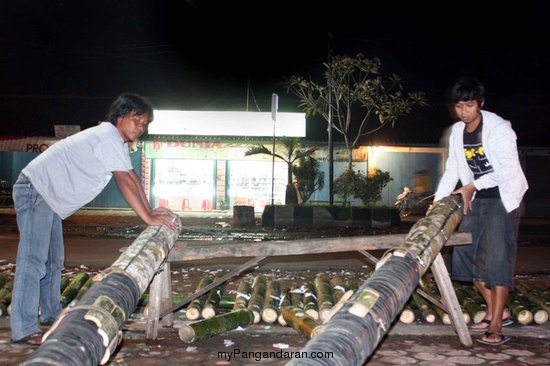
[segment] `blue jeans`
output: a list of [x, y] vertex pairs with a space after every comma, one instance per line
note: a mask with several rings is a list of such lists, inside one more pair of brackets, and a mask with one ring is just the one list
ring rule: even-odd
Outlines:
[[60, 281], [64, 258], [64, 250], [62, 220], [49, 206], [24, 175], [20, 175], [13, 188], [13, 195], [20, 237], [16, 261], [15, 283], [12, 297], [10, 322], [12, 332], [11, 339], [16, 341], [39, 331], [38, 320], [39, 304], [41, 312], [41, 320], [46, 321], [55, 319], [61, 310], [60, 297]]
[[512, 288], [517, 249], [517, 236], [519, 217], [517, 210], [507, 212], [499, 198], [493, 199], [488, 198], [484, 199], [475, 199], [472, 203], [472, 210], [463, 218], [459, 231], [472, 233], [472, 245], [457, 246], [453, 248], [452, 265], [452, 279], [462, 281], [477, 281], [484, 282], [486, 287], [502, 286]]

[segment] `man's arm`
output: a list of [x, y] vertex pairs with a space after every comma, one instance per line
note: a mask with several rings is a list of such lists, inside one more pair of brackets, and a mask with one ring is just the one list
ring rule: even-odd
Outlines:
[[178, 229], [174, 219], [175, 218], [175, 214], [165, 211], [160, 213], [153, 210], [148, 202], [144, 191], [139, 179], [133, 170], [129, 171], [114, 171], [112, 172], [118, 187], [121, 193], [129, 205], [144, 222], [149, 225], [162, 225], [172, 229]]

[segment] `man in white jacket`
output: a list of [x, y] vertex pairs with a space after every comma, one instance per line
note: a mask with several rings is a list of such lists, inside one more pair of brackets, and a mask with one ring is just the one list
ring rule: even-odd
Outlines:
[[[510, 123], [493, 113], [483, 110], [485, 89], [477, 79], [463, 77], [455, 83], [451, 91], [451, 101], [459, 121], [452, 126], [449, 138], [449, 152], [444, 173], [438, 186], [434, 200], [436, 201], [451, 194], [461, 194], [464, 202], [464, 215], [460, 230], [472, 232], [472, 245], [457, 247], [453, 249], [452, 270], [452, 278], [459, 281], [472, 281], [487, 303], [487, 313], [485, 319], [471, 327], [471, 331], [484, 331], [484, 335], [477, 340], [482, 343], [496, 345], [506, 342], [510, 338], [502, 334], [502, 327], [511, 324], [510, 314], [505, 306], [512, 283], [517, 247], [517, 231], [519, 220], [518, 208], [527, 189], [528, 185], [520, 164], [515, 135]], [[456, 189], [458, 182], [462, 186]]]

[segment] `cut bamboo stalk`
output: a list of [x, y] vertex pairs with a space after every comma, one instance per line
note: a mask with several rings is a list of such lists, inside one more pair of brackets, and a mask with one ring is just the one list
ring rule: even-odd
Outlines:
[[282, 309], [287, 308], [285, 307], [291, 306], [290, 289], [288, 288], [284, 288], [281, 292], [281, 300], [279, 306], [280, 311], [277, 319], [278, 323], [282, 326], [286, 326], [287, 324], [282, 315]]
[[337, 303], [345, 292], [348, 290], [345, 286], [345, 283], [342, 277], [338, 276], [336, 276], [330, 279], [330, 283], [332, 286], [332, 290], [335, 303]]
[[263, 321], [270, 324], [276, 321], [279, 314], [279, 305], [281, 298], [281, 290], [279, 282], [274, 280], [270, 280], [267, 286], [261, 317]]
[[303, 287], [304, 312], [315, 320], [319, 319], [319, 314], [318, 309], [317, 298], [314, 285], [311, 283], [306, 283]]
[[332, 292], [332, 287], [329, 281], [325, 275], [321, 274], [315, 277], [315, 288], [317, 296], [319, 316], [319, 320], [324, 323], [326, 318], [330, 312], [335, 303], [334, 298]]
[[324, 326], [319, 323], [314, 319], [310, 316], [305, 313], [303, 309], [294, 306], [290, 306], [283, 309], [282, 313], [284, 319], [286, 323], [292, 325], [292, 327], [298, 331], [307, 338], [309, 339], [314, 337], [320, 333]]
[[233, 308], [234, 311], [238, 310], [242, 310], [246, 309], [252, 292], [252, 288], [251, 284], [245, 281], [241, 281], [243, 282], [240, 282], [238, 287]]
[[63, 276], [61, 277], [60, 286], [60, 293], [64, 293], [63, 292], [67, 286], [68, 286], [70, 282], [70, 278], [67, 276]]
[[471, 286], [463, 286], [458, 283], [454, 282], [453, 284], [457, 297], [462, 304], [462, 306], [466, 312], [470, 315], [470, 317], [475, 324], [479, 323], [485, 318], [486, 314], [485, 305], [482, 298], [479, 294], [476, 289]]
[[520, 324], [525, 325], [532, 323], [534, 318], [532, 313], [527, 307], [529, 306], [527, 302], [521, 297], [521, 293], [518, 293], [518, 291], [510, 291], [509, 294], [506, 305], [514, 317]]
[[295, 286], [297, 285], [293, 285], [291, 288], [290, 293], [291, 305], [296, 306], [302, 308], [304, 307], [303, 294], [303, 289], [300, 287]]
[[6, 282], [7, 282], [8, 278], [3, 272], [0, 272], [0, 288], [2, 288]]
[[205, 339], [239, 327], [246, 327], [253, 323], [254, 315], [249, 310], [238, 310], [227, 313], [218, 315], [211, 318], [202, 320], [189, 324], [182, 325], [179, 329], [178, 333], [181, 340], [186, 343], [191, 343]]
[[89, 278], [88, 273], [84, 272], [79, 272], [70, 282], [63, 292], [61, 296], [61, 304], [63, 308], [67, 306], [75, 297], [80, 289]]
[[409, 306], [406, 306], [401, 312], [399, 317], [399, 321], [405, 324], [412, 324], [416, 319], [415, 311]]
[[332, 316], [338, 312], [349, 298], [353, 295], [354, 291], [352, 290], [348, 290], [341, 296], [339, 300], [334, 306], [328, 314], [327, 314], [323, 324], [327, 323], [331, 318]]
[[[188, 306], [185, 314], [186, 318], [190, 320], [194, 320], [198, 319], [201, 315], [201, 310], [207, 295], [202, 295], [191, 302]], [[198, 291], [204, 288], [212, 282], [212, 277], [206, 276], [201, 279], [196, 289]]]
[[437, 319], [436, 314], [435, 312], [425, 300], [417, 294], [413, 292], [412, 296], [414, 300], [418, 306], [418, 309], [421, 315], [423, 320], [430, 324], [434, 323]]
[[236, 298], [233, 296], [222, 296], [219, 302], [218, 307], [221, 309], [232, 310], [234, 306]]
[[[201, 313], [202, 317], [206, 319], [213, 318], [216, 314], [216, 309], [217, 309], [223, 293], [223, 285], [221, 285], [212, 289], [208, 294], [205, 300]], [[219, 275], [214, 278], [214, 281], [218, 280], [221, 276]]]
[[262, 309], [265, 296], [266, 286], [266, 281], [264, 275], [260, 274], [255, 277], [252, 286], [252, 292], [247, 308], [250, 311], [254, 314], [254, 323], [256, 324], [260, 322]]

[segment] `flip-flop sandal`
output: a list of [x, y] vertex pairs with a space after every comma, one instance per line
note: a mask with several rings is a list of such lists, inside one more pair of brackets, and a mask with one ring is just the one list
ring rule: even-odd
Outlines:
[[[488, 329], [490, 324], [490, 320], [486, 319], [482, 319], [479, 323], [476, 323], [470, 327], [469, 326], [470, 331], [477, 332], [484, 332]], [[482, 327], [477, 327], [482, 324], [484, 324], [484, 326]]]
[[[489, 327], [491, 321], [487, 319], [483, 319], [478, 323], [477, 323], [470, 327], [470, 331], [477, 332], [482, 332], [486, 331]], [[503, 320], [502, 322], [502, 326], [504, 327], [512, 325], [514, 323], [513, 319], [509, 318]], [[477, 325], [482, 323], [486, 325], [487, 326], [479, 327], [474, 327]]]
[[[489, 332], [487, 331], [482, 338], [479, 338], [475, 340], [483, 344], [490, 345], [501, 345], [509, 341], [511, 338], [502, 334], [502, 333]], [[494, 337], [497, 336], [497, 340], [492, 341], [487, 339], [487, 338], [492, 337]]]

